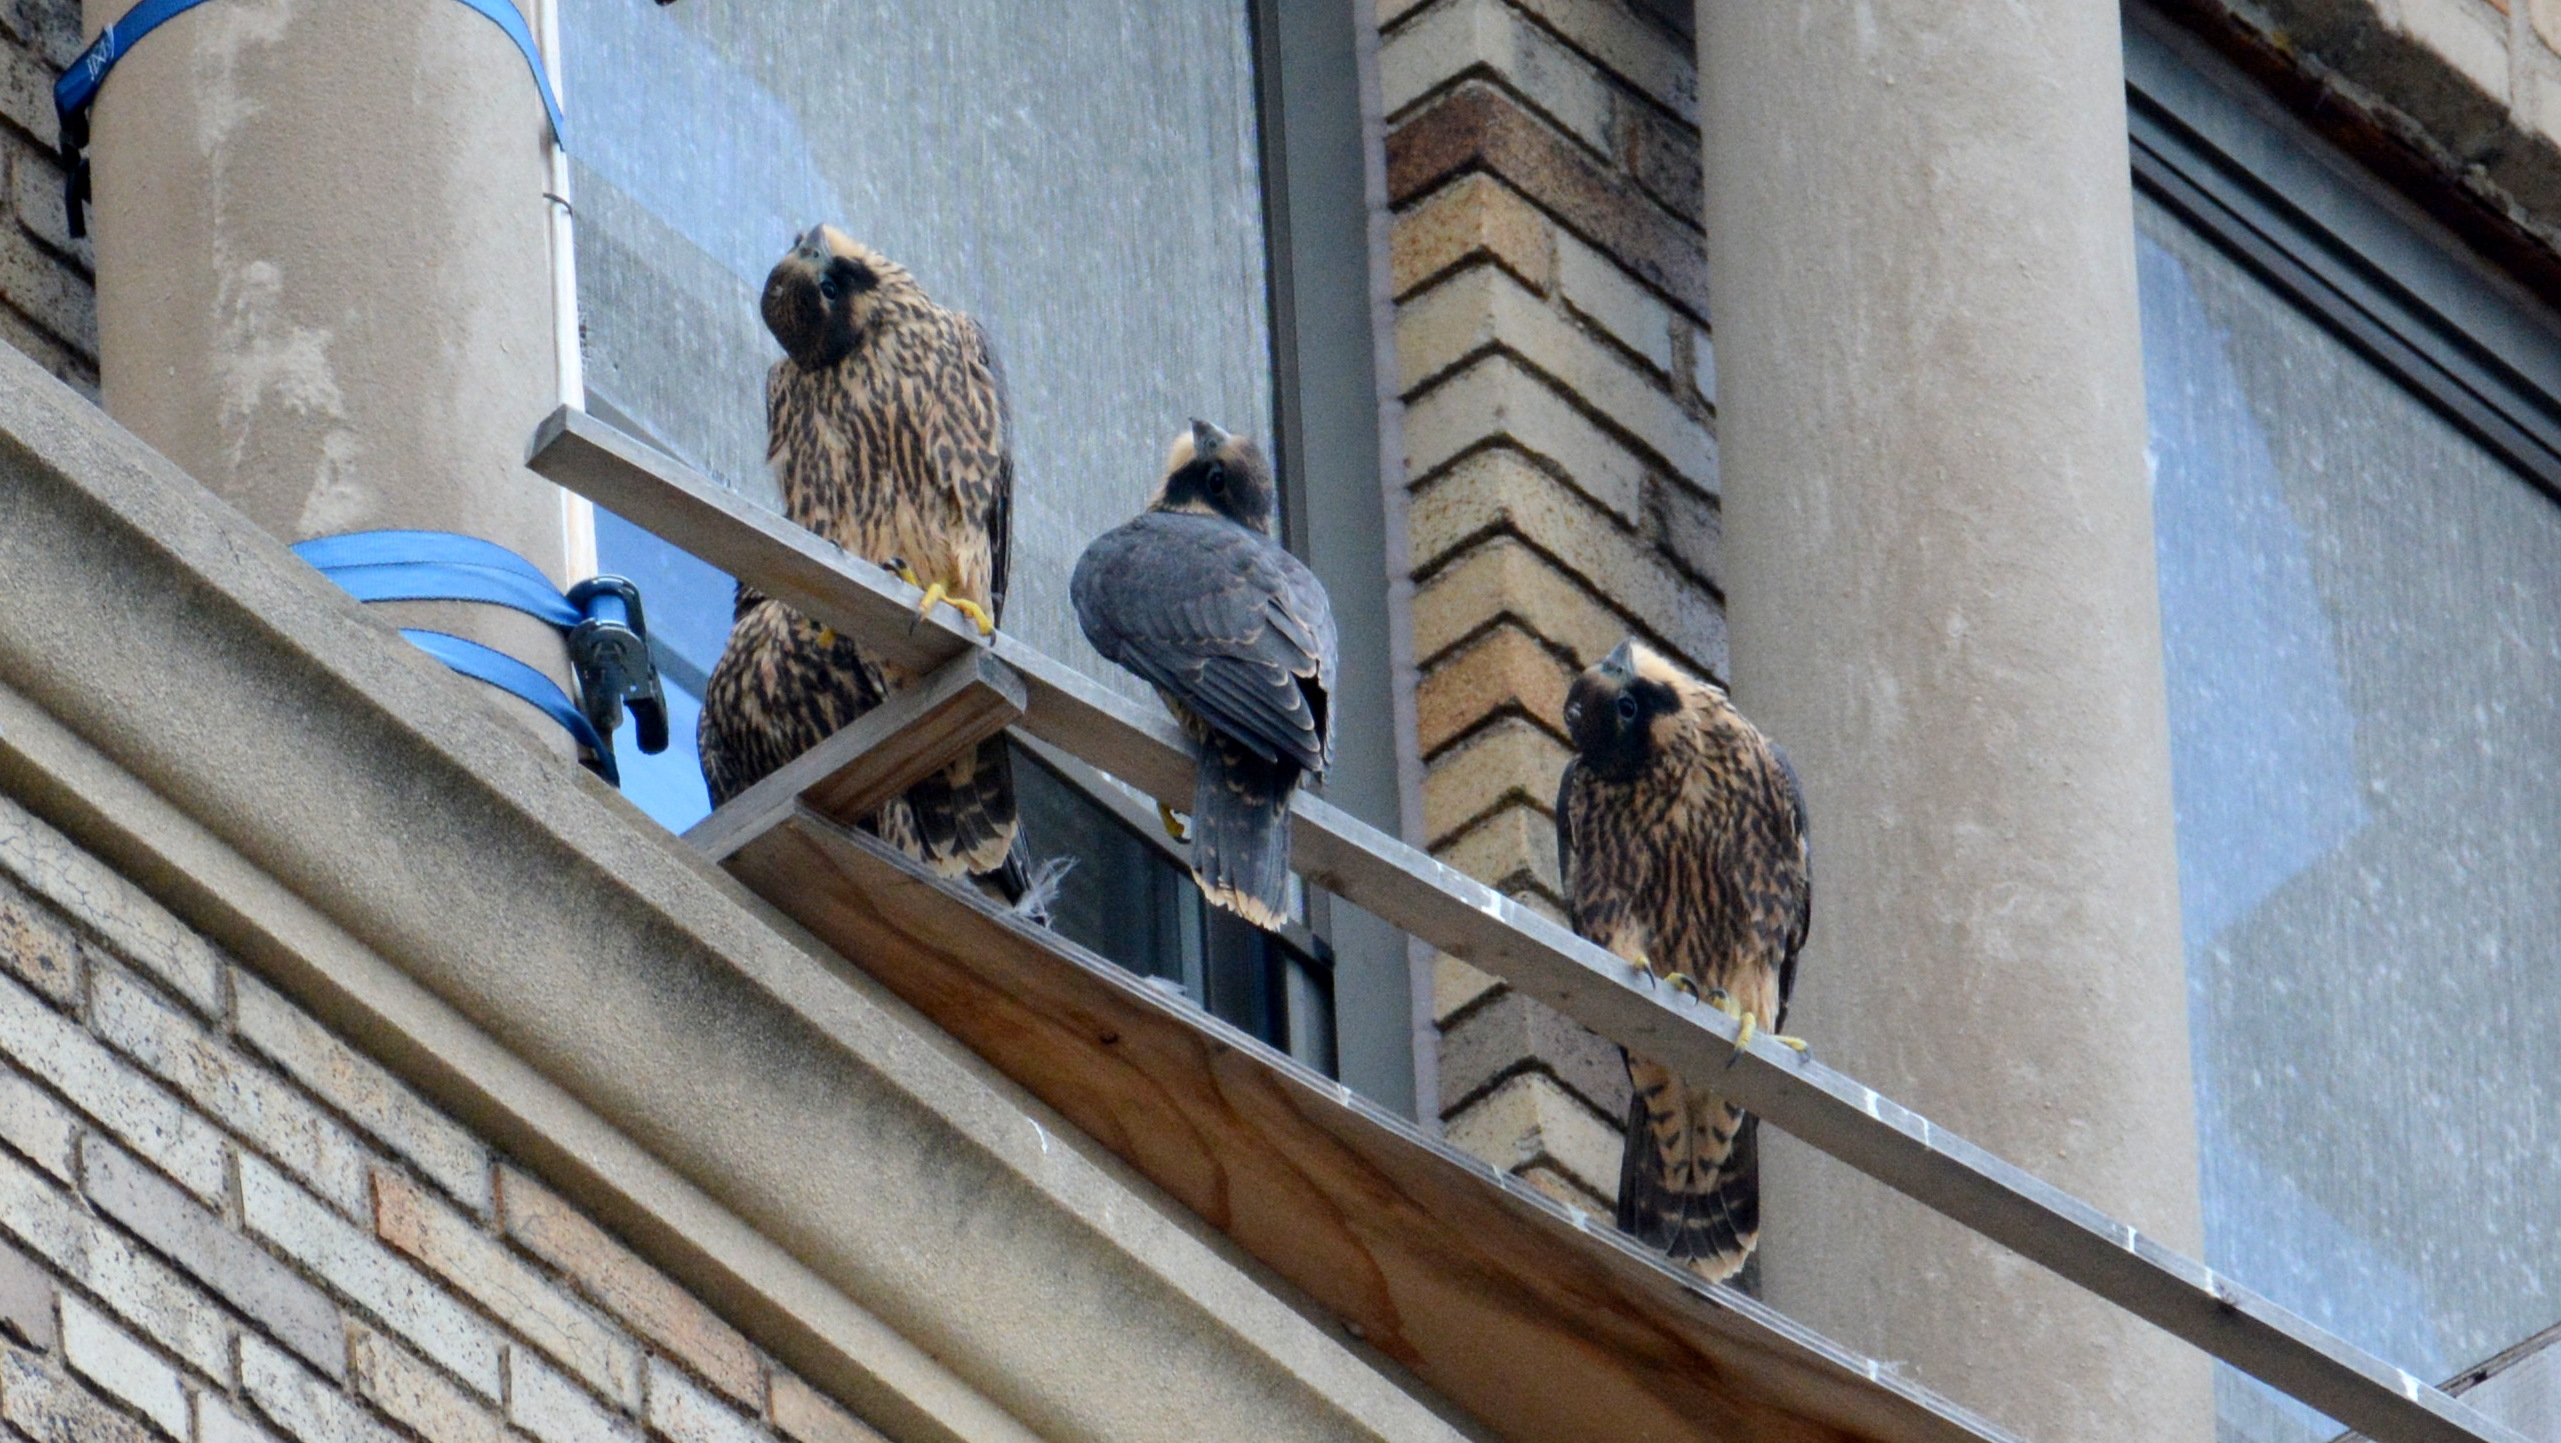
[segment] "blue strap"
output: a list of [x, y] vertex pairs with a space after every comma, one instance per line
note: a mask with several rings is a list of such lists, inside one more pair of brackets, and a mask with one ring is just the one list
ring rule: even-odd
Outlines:
[[619, 786], [612, 752], [586, 717], [555, 682], [530, 665], [495, 649], [449, 634], [424, 629], [402, 628], [400, 634], [415, 646], [458, 673], [499, 688], [542, 710], [571, 734], [576, 741], [594, 755], [605, 780]]
[[552, 583], [537, 566], [502, 545], [477, 537], [445, 531], [396, 529], [347, 533], [310, 539], [292, 545], [293, 553], [323, 572], [345, 567], [401, 564], [423, 562], [484, 567], [506, 571], [547, 588]]
[[[87, 113], [116, 62], [152, 30], [205, 0], [141, 0], [95, 39], [61, 76], [55, 88], [71, 235], [86, 234], [80, 204], [86, 193], [86, 162], [78, 157], [88, 138]], [[501, 27], [525, 58], [546, 110], [552, 136], [564, 152], [569, 149], [563, 114], [535, 40], [520, 11], [508, 0], [460, 0], [466, 6]]]
[[322, 573], [360, 601], [463, 601], [507, 606], [562, 629], [572, 628], [587, 618], [545, 581], [529, 581], [519, 574], [476, 565], [454, 565], [430, 561], [349, 566], [320, 566]]

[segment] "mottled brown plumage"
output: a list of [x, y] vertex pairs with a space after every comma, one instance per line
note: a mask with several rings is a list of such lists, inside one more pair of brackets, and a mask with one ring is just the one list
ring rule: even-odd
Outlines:
[[[1579, 933], [1678, 987], [1690, 988], [1773, 1030], [1782, 1023], [1810, 918], [1811, 891], [1804, 810], [1796, 780], [1782, 752], [1732, 707], [1724, 692], [1631, 640], [1575, 681], [1564, 719], [1578, 754], [1567, 767], [1556, 808], [1560, 858], [1571, 922]], [[1730, 1276], [1747, 1261], [1758, 1235], [1757, 1121], [1711, 1091], [1688, 1089], [1661, 1064], [1630, 1055], [1631, 1100], [1618, 1203], [1619, 1226], [1711, 1279]]]
[[[827, 226], [803, 236], [770, 274], [763, 300], [763, 319], [787, 353], [768, 373], [769, 460], [790, 519], [849, 552], [934, 585], [991, 622], [1001, 614], [1008, 564], [1012, 470], [1001, 376], [985, 335], [971, 318], [934, 305], [904, 268]], [[724, 802], [916, 679], [793, 610], [742, 585], [732, 637], [708, 682], [699, 734], [703, 767], [714, 805]], [[1008, 863], [1017, 823], [1005, 743], [995, 737], [883, 809], [874, 824], [880, 835], [945, 875], [993, 874], [1011, 895], [1020, 895], [1021, 871]]]

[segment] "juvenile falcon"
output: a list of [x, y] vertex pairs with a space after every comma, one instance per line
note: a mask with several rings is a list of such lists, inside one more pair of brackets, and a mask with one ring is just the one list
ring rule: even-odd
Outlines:
[[1190, 833], [1193, 875], [1209, 901], [1267, 929], [1281, 925], [1288, 908], [1290, 797], [1303, 774], [1323, 772], [1330, 763], [1338, 642], [1326, 592], [1309, 568], [1270, 537], [1276, 498], [1268, 467], [1255, 443], [1198, 420], [1173, 444], [1165, 478], [1145, 512], [1095, 540], [1081, 556], [1070, 587], [1083, 633], [1103, 656], [1151, 683], [1200, 749]]
[[[1679, 989], [1694, 992], [1741, 1020], [1745, 1044], [1761, 1026], [1781, 1027], [1811, 915], [1806, 817], [1796, 777], [1781, 750], [1734, 709], [1725, 693], [1630, 638], [1573, 683], [1562, 715], [1577, 754], [1565, 770], [1556, 810], [1560, 867], [1574, 930]], [[1759, 1233], [1757, 1121], [1711, 1091], [1687, 1089], [1667, 1067], [1632, 1055], [1626, 1060], [1633, 1087], [1618, 1199], [1618, 1226], [1710, 1279], [1729, 1277], [1747, 1261]]]
[[[927, 591], [920, 614], [942, 601], [962, 610], [986, 635], [1001, 615], [1007, 577], [1013, 473], [1001, 373], [983, 330], [970, 317], [934, 305], [905, 268], [823, 224], [801, 237], [770, 273], [762, 299], [762, 318], [786, 354], [768, 370], [768, 457], [790, 519], [849, 552], [897, 572]], [[700, 755], [712, 803], [723, 803], [915, 680], [911, 673], [868, 657], [855, 642], [741, 583], [732, 635], [707, 684], [699, 731]], [[1024, 878], [1011, 850], [1018, 826], [1007, 750], [997, 736], [881, 809], [871, 825], [885, 839], [941, 874], [988, 876], [1009, 899], [1021, 899]]]

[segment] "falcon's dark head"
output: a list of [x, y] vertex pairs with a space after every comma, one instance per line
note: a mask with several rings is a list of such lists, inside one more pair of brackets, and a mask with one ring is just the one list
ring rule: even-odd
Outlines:
[[914, 288], [905, 270], [832, 226], [819, 225], [802, 236], [770, 272], [762, 300], [762, 315], [767, 327], [793, 360], [806, 369], [822, 369], [844, 359], [878, 320], [886, 296]]
[[1176, 438], [1167, 461], [1167, 474], [1148, 509], [1221, 516], [1254, 531], [1269, 533], [1275, 513], [1275, 493], [1268, 465], [1253, 440], [1224, 431], [1212, 424], [1194, 419], [1189, 430]]
[[1668, 747], [1688, 708], [1712, 689], [1685, 674], [1657, 653], [1631, 638], [1574, 680], [1563, 710], [1564, 725], [1587, 769], [1604, 780], [1626, 780], [1635, 776]]

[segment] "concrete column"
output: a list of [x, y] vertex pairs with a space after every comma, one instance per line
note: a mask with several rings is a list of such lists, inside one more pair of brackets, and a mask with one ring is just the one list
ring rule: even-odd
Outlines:
[[[2135, 291], [2131, 204], [2116, 6], [2054, 0], [1709, 0], [1701, 6], [1702, 83], [1733, 669], [1738, 702], [1791, 751], [1809, 792], [1818, 900], [1793, 1023], [1825, 1060], [2180, 1248], [2199, 1248], [2199, 1204]], [[1780, 1140], [1769, 1159], [1764, 1264], [1770, 1301], [2038, 1440], [2210, 1440], [2210, 1372], [2201, 1355], [1803, 1147]]]
[[[95, 106], [92, 158], [103, 402], [112, 416], [285, 540], [380, 526], [463, 531], [502, 543], [565, 581], [561, 493], [520, 465], [526, 440], [557, 396], [545, 186], [546, 116], [524, 60], [499, 27], [455, 0], [220, 0], [161, 25], [116, 64]], [[433, 626], [498, 646], [568, 680], [560, 640], [543, 623], [485, 606], [400, 604], [388, 619]], [[493, 701], [566, 750], [558, 727], [492, 689]], [[90, 34], [129, 8], [127, 0], [88, 0]]]

